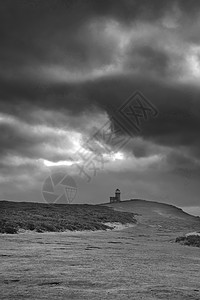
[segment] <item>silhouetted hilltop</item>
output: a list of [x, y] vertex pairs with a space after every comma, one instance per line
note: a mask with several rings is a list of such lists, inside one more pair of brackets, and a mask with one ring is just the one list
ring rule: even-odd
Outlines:
[[173, 205], [153, 201], [149, 201], [140, 199], [133, 199], [129, 200], [123, 201], [116, 203], [107, 203], [102, 205], [110, 207], [117, 211], [129, 212], [133, 212], [140, 215], [136, 217], [137, 221], [142, 224], [160, 226], [158, 227], [169, 229], [169, 230], [174, 229], [182, 229], [186, 228], [189, 230], [195, 228], [199, 226], [200, 230], [200, 218], [191, 215], [185, 212], [180, 208]]

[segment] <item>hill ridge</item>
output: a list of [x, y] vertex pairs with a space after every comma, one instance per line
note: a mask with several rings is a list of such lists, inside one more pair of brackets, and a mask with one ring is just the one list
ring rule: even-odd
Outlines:
[[174, 205], [160, 202], [140, 199], [132, 199], [113, 203], [107, 203], [103, 205], [110, 207], [117, 211], [126, 212], [133, 212], [136, 214], [135, 217], [139, 223], [148, 226], [152, 226], [157, 227], [168, 230], [185, 229], [189, 229], [195, 228], [200, 229], [200, 218], [192, 215], [186, 212], [182, 209]]
[[[118, 203], [125, 203], [134, 201], [134, 202], [138, 201], [143, 202], [150, 204], [152, 204], [165, 205], [176, 209], [182, 212], [187, 215], [197, 218], [200, 218], [197, 216], [195, 216], [186, 212], [181, 208], [173, 204], [167, 204], [169, 203], [155, 201], [143, 199], [137, 198], [136, 199], [122, 200]], [[102, 205], [108, 205], [112, 204], [110, 202], [106, 202], [106, 203], [99, 204]]]

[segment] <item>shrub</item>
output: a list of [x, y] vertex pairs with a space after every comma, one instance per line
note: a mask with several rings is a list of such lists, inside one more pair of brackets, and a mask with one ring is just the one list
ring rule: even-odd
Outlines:
[[176, 238], [176, 242], [178, 242], [184, 245], [198, 247], [200, 247], [200, 236], [196, 235], [190, 235], [186, 237], [184, 237], [184, 236]]
[[27, 223], [26, 228], [28, 229], [26, 230], [30, 230], [32, 231], [36, 228], [35, 227], [34, 223]]
[[16, 230], [18, 229], [11, 225], [6, 225], [4, 228], [4, 233], [10, 234], [14, 234], [17, 233], [18, 230]]

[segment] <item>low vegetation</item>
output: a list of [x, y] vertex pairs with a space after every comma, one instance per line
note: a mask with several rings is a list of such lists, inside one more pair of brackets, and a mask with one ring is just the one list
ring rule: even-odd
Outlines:
[[178, 242], [184, 245], [198, 247], [200, 247], [200, 236], [198, 235], [187, 235], [189, 236], [184, 236], [176, 238], [176, 242]]
[[77, 230], [81, 231], [86, 230], [100, 230], [113, 229], [104, 223], [108, 222], [118, 222], [122, 224], [132, 223], [136, 223], [133, 213], [115, 211], [111, 208], [98, 205], [86, 205], [52, 204], [34, 203], [22, 202], [0, 201], [0, 233], [7, 233], [11, 234], [18, 233], [19, 229], [41, 232], [49, 231], [54, 232], [69, 230], [73, 231]]

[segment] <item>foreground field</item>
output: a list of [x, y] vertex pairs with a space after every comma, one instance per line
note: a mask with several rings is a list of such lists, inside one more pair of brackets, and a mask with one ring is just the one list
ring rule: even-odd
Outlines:
[[[189, 230], [193, 231], [199, 229], [199, 220], [191, 217], [178, 210], [178, 216], [176, 208], [165, 208], [165, 213], [160, 207], [158, 219], [147, 220], [159, 207], [152, 209], [144, 210], [144, 215], [137, 216], [138, 222], [135, 226], [121, 230], [86, 232], [29, 233], [17, 234], [0, 234], [0, 280], [1, 300], [29, 299], [34, 300], [46, 299], [51, 300], [106, 300], [116, 300], [139, 299], [151, 300], [155, 299], [184, 300], [200, 300], [200, 252], [199, 248], [186, 246], [175, 242], [176, 237], [185, 235]], [[132, 203], [127, 204], [129, 211]]]
[[199, 248], [186, 247], [173, 242], [177, 233], [163, 232], [155, 228], [142, 225], [137, 226], [120, 231], [76, 233], [38, 233], [11, 235], [1, 235], [0, 256], [1, 260], [0, 269], [0, 279], [1, 299], [29, 299], [33, 300], [40, 299], [59, 300], [84, 299], [88, 300], [105, 299], [181, 299], [200, 299], [200, 253]]

